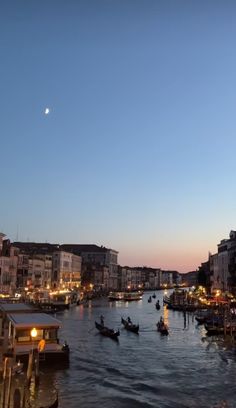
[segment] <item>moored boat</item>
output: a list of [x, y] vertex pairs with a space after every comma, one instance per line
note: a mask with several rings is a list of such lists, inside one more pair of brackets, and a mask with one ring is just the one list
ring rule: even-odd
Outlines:
[[195, 316], [195, 320], [197, 321], [199, 325], [206, 323], [212, 316], [213, 318], [213, 311], [209, 309], [202, 309], [204, 310], [199, 310]]
[[124, 300], [126, 301], [130, 301], [141, 300], [142, 298], [142, 292], [138, 292], [140, 291], [136, 292], [125, 292], [124, 295]]
[[220, 335], [227, 334], [235, 336], [236, 334], [236, 324], [235, 322], [233, 323], [222, 323], [217, 325], [217, 324], [215, 325], [211, 323], [205, 323], [204, 326], [207, 332], [207, 334], [208, 336], [213, 335]]
[[95, 326], [98, 330], [103, 336], [109, 337], [113, 339], [118, 340], [118, 337], [120, 334], [119, 330], [116, 331], [105, 326], [95, 321]]
[[124, 326], [125, 329], [127, 330], [135, 333], [138, 334], [139, 330], [139, 325], [136, 325], [132, 323], [132, 322], [127, 319], [127, 320], [123, 318], [121, 318], [121, 321]]
[[163, 304], [167, 305], [169, 309], [170, 309], [172, 305], [170, 297], [166, 295], [164, 295], [163, 300]]
[[109, 302], [110, 301], [116, 301], [123, 300], [124, 298], [124, 292], [110, 292], [108, 295]]
[[214, 335], [223, 335], [224, 333], [224, 327], [222, 326], [213, 326], [205, 324], [205, 328], [207, 332], [206, 334], [209, 336]]

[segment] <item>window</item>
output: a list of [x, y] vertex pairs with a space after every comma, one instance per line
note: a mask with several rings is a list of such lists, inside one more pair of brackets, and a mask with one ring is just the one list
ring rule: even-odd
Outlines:
[[27, 330], [21, 330], [17, 331], [16, 336], [17, 342], [31, 342], [33, 345], [33, 342], [37, 342], [43, 338], [43, 329], [37, 329], [37, 338], [36, 336], [33, 340], [31, 337], [30, 332], [31, 330], [29, 329]]
[[56, 340], [57, 338], [57, 330], [55, 329], [45, 329], [44, 332], [44, 339], [47, 340]]
[[17, 330], [16, 336], [17, 342], [27, 342], [31, 341], [30, 330], [19, 330], [18, 332]]

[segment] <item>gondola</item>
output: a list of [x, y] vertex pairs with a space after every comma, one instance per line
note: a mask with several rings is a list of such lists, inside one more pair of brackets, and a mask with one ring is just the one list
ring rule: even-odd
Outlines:
[[157, 325], [157, 331], [161, 333], [163, 335], [168, 335], [169, 333], [167, 325], [163, 322], [158, 322]]
[[148, 303], [151, 303], [152, 302], [152, 298], [151, 295], [148, 299]]
[[160, 310], [160, 304], [157, 300], [155, 307], [156, 305], [156, 309], [159, 310]]
[[154, 293], [152, 296], [152, 298], [156, 299], [154, 298], [156, 298], [156, 294]]
[[121, 318], [121, 323], [125, 326], [123, 327], [127, 330], [135, 333], [138, 334], [139, 330], [139, 325], [136, 325], [129, 322], [123, 318]]
[[95, 326], [98, 330], [103, 336], [109, 337], [113, 339], [118, 340], [118, 337], [120, 334], [119, 330], [117, 331], [112, 330], [114, 329], [110, 329], [100, 324], [95, 321]]
[[48, 407], [39, 407], [42, 408], [57, 408], [58, 406], [58, 395], [55, 400], [52, 404], [47, 406]]

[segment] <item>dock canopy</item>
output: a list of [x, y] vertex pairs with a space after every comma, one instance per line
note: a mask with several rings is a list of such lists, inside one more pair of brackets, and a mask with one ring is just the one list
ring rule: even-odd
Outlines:
[[28, 305], [24, 303], [4, 303], [0, 304], [0, 312], [9, 313], [20, 313], [31, 312], [31, 313], [35, 311], [35, 309], [30, 305]]
[[14, 313], [8, 315], [8, 318], [12, 325], [13, 326], [17, 329], [29, 329], [33, 327], [36, 328], [57, 328], [61, 327], [61, 322], [53, 317], [45, 313], [35, 313], [31, 314], [27, 313]]

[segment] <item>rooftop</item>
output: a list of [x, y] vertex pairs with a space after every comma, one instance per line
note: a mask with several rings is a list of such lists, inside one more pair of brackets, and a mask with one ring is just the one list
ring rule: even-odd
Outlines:
[[25, 313], [12, 313], [14, 314], [9, 314], [9, 319], [14, 327], [17, 328], [31, 328], [29, 329], [36, 328], [49, 328], [55, 327], [53, 328], [58, 328], [61, 326], [61, 322], [53, 317], [45, 313], [31, 313], [33, 314]]
[[18, 312], [31, 311], [31, 313], [34, 309], [33, 310], [32, 306], [31, 306], [24, 303], [4, 303], [0, 304], [0, 311], [9, 312]]
[[95, 253], [100, 252], [102, 253], [108, 251], [109, 249], [103, 246], [99, 246], [94, 244], [62, 244], [61, 246], [60, 244], [60, 249], [71, 251], [77, 250], [79, 252], [93, 252]]

